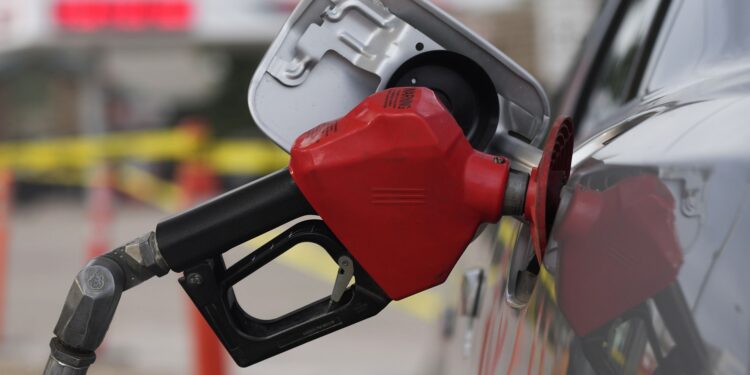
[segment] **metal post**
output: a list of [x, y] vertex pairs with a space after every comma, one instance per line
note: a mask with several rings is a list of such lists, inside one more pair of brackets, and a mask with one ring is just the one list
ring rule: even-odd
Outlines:
[[[192, 334], [194, 355], [192, 370], [194, 375], [222, 375], [227, 373], [224, 359], [224, 350], [220, 342], [197, 308], [189, 302], [188, 311]], [[197, 154], [196, 157], [185, 161], [179, 165], [176, 176], [181, 190], [180, 205], [184, 208], [189, 208], [215, 195], [219, 189], [217, 178], [211, 167], [203, 162]], [[201, 142], [205, 142], [208, 136], [208, 130], [205, 125], [197, 122], [193, 122], [182, 127], [194, 135]]]
[[12, 195], [13, 174], [11, 169], [6, 167], [0, 167], [0, 342], [2, 342], [5, 332], [6, 291], [7, 291], [8, 266], [7, 265], [9, 256], [8, 252], [9, 246], [10, 218], [10, 212], [12, 204], [13, 194]]
[[111, 186], [111, 172], [109, 166], [106, 162], [101, 162], [94, 168], [88, 187], [88, 218], [90, 225], [89, 237], [85, 259], [87, 261], [105, 253], [111, 247], [109, 236], [113, 213], [113, 194]]
[[[110, 248], [109, 239], [109, 226], [111, 218], [112, 195], [109, 184], [110, 176], [108, 163], [98, 154], [88, 170], [88, 214], [91, 225], [89, 242], [86, 250], [85, 261], [97, 257]], [[102, 70], [102, 50], [92, 49], [87, 55], [88, 59], [84, 63], [84, 73], [80, 78], [79, 122], [81, 135], [104, 135], [108, 129], [106, 110], [106, 93]]]

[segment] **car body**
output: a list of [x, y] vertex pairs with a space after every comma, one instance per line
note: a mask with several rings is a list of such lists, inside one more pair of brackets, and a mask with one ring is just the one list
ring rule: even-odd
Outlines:
[[[280, 145], [288, 150], [293, 138], [323, 120], [341, 115], [369, 94], [390, 87], [402, 66], [433, 51], [459, 53], [489, 73], [501, 110], [487, 132], [489, 145], [469, 138], [474, 147], [508, 157], [514, 170], [531, 171], [552, 118], [570, 115], [576, 129], [572, 173], [545, 225], [554, 227], [546, 248], [534, 254], [528, 222], [509, 216], [480, 230], [450, 277], [446, 290], [453, 303], [446, 311], [434, 372], [449, 374], [747, 374], [750, 363], [750, 294], [742, 289], [750, 281], [744, 266], [750, 265], [750, 254], [742, 248], [749, 239], [750, 152], [746, 148], [750, 130], [743, 122], [750, 112], [750, 4], [742, 0], [605, 0], [553, 110], [538, 83], [509, 58], [426, 0], [338, 1], [308, 0], [301, 2], [263, 60], [250, 86], [248, 101], [255, 120]], [[279, 111], [278, 105], [294, 97], [295, 110]]]
[[571, 116], [577, 130], [572, 174], [564, 192], [550, 242], [541, 266], [535, 261], [526, 223], [505, 217], [498, 226], [488, 226], [474, 241], [449, 279], [450, 306], [446, 309], [439, 359], [435, 367], [448, 374], [750, 374], [750, 294], [744, 288], [750, 284], [750, 252], [746, 251], [750, 238], [750, 130], [746, 124], [750, 109], [750, 5], [742, 0], [613, 0], [604, 3], [552, 114]]

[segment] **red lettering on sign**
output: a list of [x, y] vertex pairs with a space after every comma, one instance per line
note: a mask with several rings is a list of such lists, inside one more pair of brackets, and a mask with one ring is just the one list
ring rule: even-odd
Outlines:
[[191, 26], [193, 15], [193, 4], [185, 0], [123, 0], [119, 1], [111, 0], [59, 0], [54, 4], [53, 13], [54, 20], [62, 29], [78, 32], [94, 32], [104, 30], [111, 30], [123, 32], [158, 31], [166, 31], [170, 32], [187, 30]]

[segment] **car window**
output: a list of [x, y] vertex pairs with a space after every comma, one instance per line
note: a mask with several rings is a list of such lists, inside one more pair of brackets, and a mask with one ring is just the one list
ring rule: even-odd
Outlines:
[[587, 98], [583, 111], [583, 115], [577, 128], [577, 139], [583, 140], [599, 132], [605, 125], [603, 121], [611, 116], [625, 103], [633, 97], [635, 87], [639, 77], [635, 76], [639, 65], [639, 59], [645, 58], [642, 52], [647, 42], [651, 26], [659, 10], [660, 0], [634, 0], [629, 2], [612, 39], [606, 47], [607, 49], [595, 76], [591, 90]]
[[750, 59], [750, 11], [750, 1], [722, 0], [712, 0], [708, 1], [681, 1], [677, 12], [674, 24], [668, 34], [660, 54], [654, 65], [653, 73], [647, 87], [650, 91], [679, 84], [713, 74], [716, 70], [730, 68], [734, 66], [747, 66]]

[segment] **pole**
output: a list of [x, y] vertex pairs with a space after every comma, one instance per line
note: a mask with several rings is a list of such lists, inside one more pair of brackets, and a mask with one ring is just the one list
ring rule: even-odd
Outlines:
[[[81, 135], [104, 135], [108, 129], [106, 110], [106, 94], [102, 60], [103, 50], [90, 50], [85, 56], [85, 60], [81, 60], [81, 67], [84, 73], [79, 76], [79, 104], [78, 111], [80, 130]], [[100, 255], [109, 248], [108, 233], [111, 220], [112, 193], [109, 187], [109, 167], [106, 161], [99, 158], [88, 171], [88, 188], [87, 192], [88, 206], [88, 218], [91, 224], [89, 238], [86, 250], [85, 261]]]
[[0, 343], [3, 339], [5, 334], [5, 319], [8, 270], [8, 256], [10, 224], [10, 212], [12, 205], [13, 194], [12, 192], [13, 176], [12, 169], [5, 167], [0, 167]]
[[[188, 307], [190, 327], [193, 333], [193, 375], [226, 375], [226, 368], [224, 358], [224, 350], [220, 342], [197, 308], [190, 302]], [[176, 178], [181, 191], [180, 205], [184, 208], [188, 208], [217, 194], [219, 187], [218, 179], [210, 166], [199, 158], [199, 156], [182, 162], [178, 167], [176, 173]], [[194, 121], [182, 126], [203, 142], [208, 137], [208, 130], [204, 124]]]
[[85, 258], [85, 262], [105, 253], [109, 248], [109, 234], [112, 221], [113, 211], [113, 203], [112, 178], [110, 169], [105, 161], [95, 167], [89, 182], [88, 193], [88, 217], [90, 224], [90, 230], [88, 243]]

